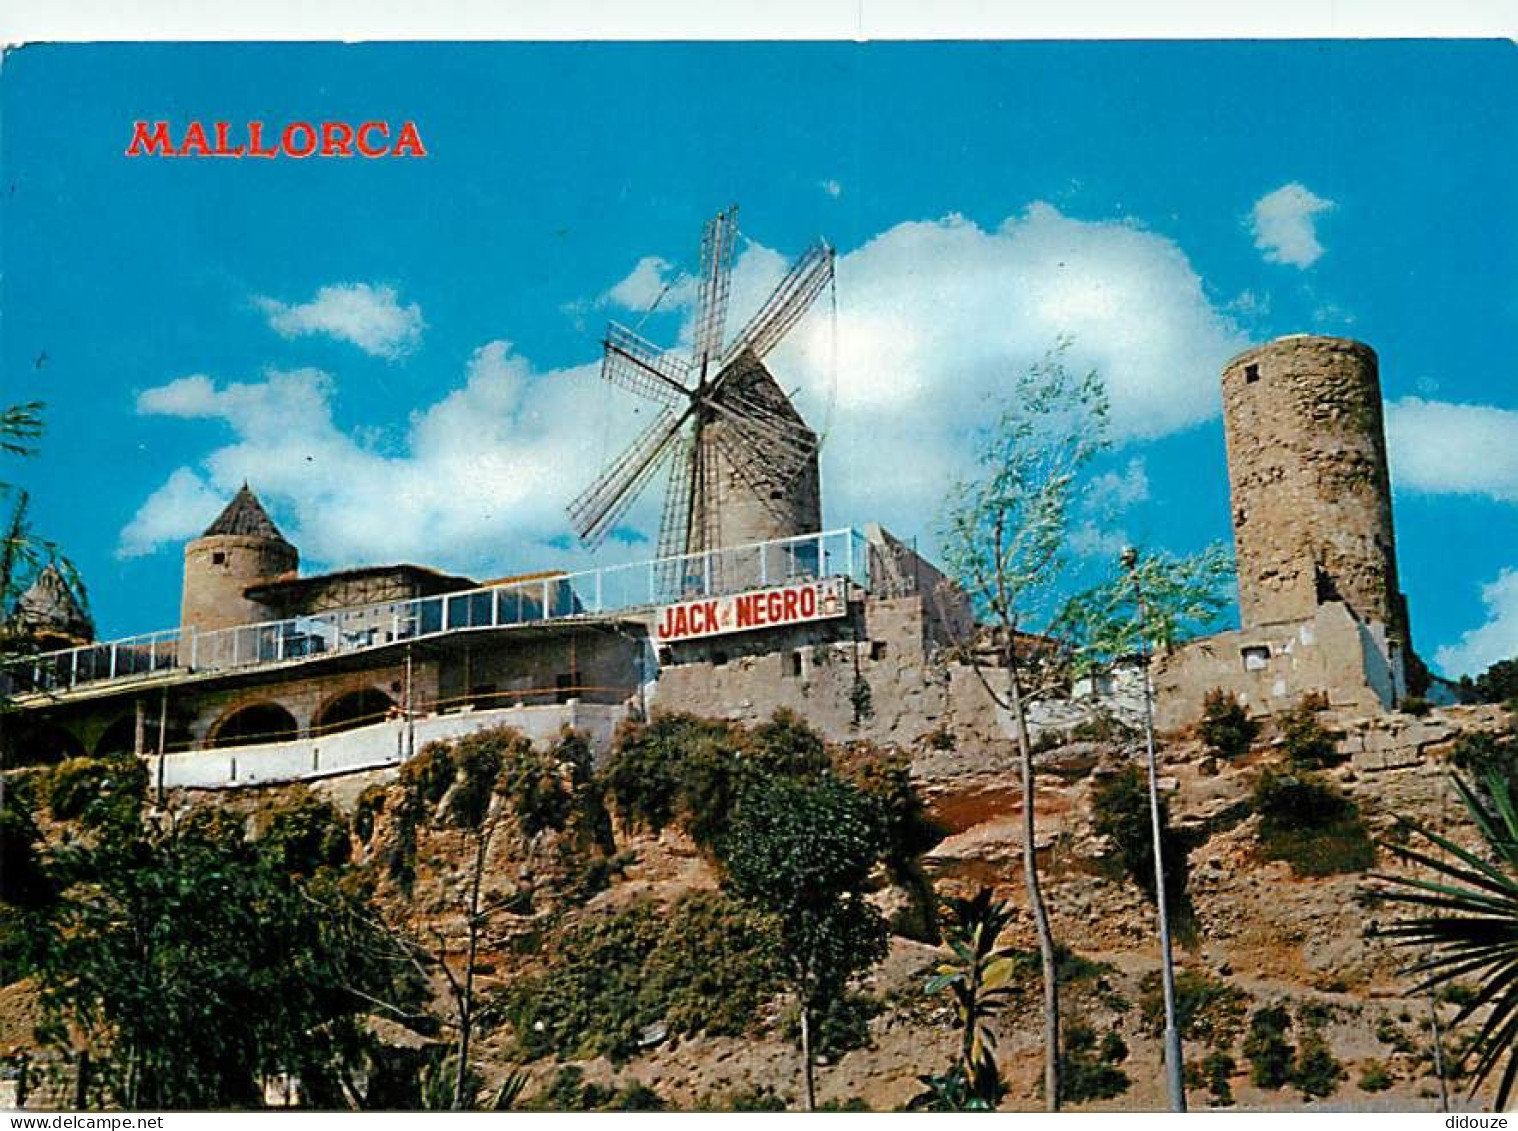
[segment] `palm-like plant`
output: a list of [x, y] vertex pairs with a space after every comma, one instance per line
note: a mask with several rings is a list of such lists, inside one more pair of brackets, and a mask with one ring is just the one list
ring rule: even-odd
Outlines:
[[938, 965], [924, 989], [928, 994], [951, 990], [962, 1035], [958, 1060], [945, 1075], [920, 1077], [929, 1090], [912, 1103], [916, 1108], [993, 1111], [1006, 1089], [994, 1056], [995, 1040], [987, 1025], [988, 1019], [1002, 1008], [1014, 988], [1015, 958], [1009, 950], [997, 948], [998, 937], [1014, 916], [1008, 904], [992, 899], [992, 890], [983, 886], [971, 899], [950, 898], [943, 900], [947, 913], [944, 940], [951, 953]]
[[1387, 849], [1402, 860], [1429, 869], [1436, 878], [1375, 875], [1393, 887], [1378, 893], [1379, 898], [1419, 908], [1425, 912], [1384, 927], [1380, 933], [1395, 940], [1397, 945], [1422, 949], [1426, 954], [1406, 971], [1423, 977], [1413, 992], [1422, 992], [1463, 977], [1477, 980], [1477, 993], [1463, 1005], [1453, 1024], [1459, 1026], [1485, 1009], [1486, 1016], [1465, 1057], [1474, 1059], [1472, 1093], [1506, 1060], [1496, 1099], [1496, 1110], [1505, 1109], [1518, 1077], [1518, 812], [1514, 805], [1513, 784], [1502, 773], [1488, 773], [1482, 777], [1479, 791], [1457, 776], [1453, 780], [1461, 799], [1490, 850], [1487, 858], [1466, 850], [1415, 822], [1402, 820], [1403, 826], [1449, 855], [1441, 858], [1405, 845], [1385, 844]]

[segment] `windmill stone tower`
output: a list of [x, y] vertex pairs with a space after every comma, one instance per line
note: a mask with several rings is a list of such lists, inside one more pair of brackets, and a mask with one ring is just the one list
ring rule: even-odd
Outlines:
[[[588, 546], [600, 544], [662, 466], [667, 469], [668, 482], [660, 526], [658, 557], [690, 556], [817, 532], [821, 527], [818, 440], [763, 362], [833, 279], [834, 251], [821, 241], [806, 250], [744, 328], [724, 347], [726, 318], [737, 229], [735, 206], [705, 224], [692, 354], [688, 358], [659, 348], [625, 327], [611, 323], [604, 341], [603, 378], [652, 402], [659, 408], [653, 421], [568, 508], [575, 530]], [[732, 555], [722, 555], [720, 584], [729, 588], [783, 576], [796, 562], [780, 562], [739, 566]], [[686, 571], [677, 567], [662, 583], [673, 597], [687, 587]], [[710, 562], [702, 564], [704, 582], [712, 580]]]
[[180, 624], [205, 632], [271, 619], [272, 611], [244, 596], [248, 587], [295, 573], [300, 558], [297, 549], [284, 538], [246, 482], [228, 505], [200, 537], [186, 544]]
[[1227, 364], [1221, 379], [1235, 538], [1241, 619], [1244, 629], [1310, 619], [1321, 604], [1343, 602], [1376, 641], [1396, 679], [1399, 695], [1404, 693], [1411, 648], [1405, 598], [1399, 589], [1377, 355], [1364, 343], [1332, 337], [1293, 334], [1244, 353]]

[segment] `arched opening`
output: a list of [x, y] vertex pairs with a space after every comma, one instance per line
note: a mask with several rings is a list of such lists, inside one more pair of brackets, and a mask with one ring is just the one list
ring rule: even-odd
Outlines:
[[394, 700], [386, 693], [370, 686], [338, 695], [322, 707], [313, 721], [313, 733], [324, 734], [350, 729], [382, 721], [391, 714], [396, 705]]
[[213, 730], [209, 738], [209, 745], [219, 747], [285, 741], [297, 738], [298, 728], [294, 715], [275, 703], [255, 703], [236, 710], [222, 719]]
[[98, 758], [136, 753], [136, 721], [134, 715], [126, 715], [119, 718], [105, 730], [95, 745], [95, 754]]
[[9, 764], [18, 766], [57, 763], [69, 758], [85, 756], [86, 752], [82, 743], [72, 732], [57, 724], [43, 724], [23, 729], [11, 744], [11, 752], [8, 760]]

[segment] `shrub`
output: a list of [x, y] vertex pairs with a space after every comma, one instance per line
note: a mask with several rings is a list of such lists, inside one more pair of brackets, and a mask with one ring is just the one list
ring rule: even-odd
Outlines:
[[1409, 696], [1401, 702], [1400, 709], [1403, 713], [1416, 717], [1425, 717], [1431, 712], [1433, 705], [1428, 699], [1418, 696]]
[[[814, 1021], [813, 1046], [814, 1053], [835, 1060], [849, 1051], [869, 1047], [872, 1042], [868, 1023], [885, 1009], [881, 1001], [867, 994], [846, 989], [841, 995], [832, 1001]], [[782, 1026], [783, 1036], [793, 1041], [799, 1038], [799, 1010], [793, 1006], [786, 1011]]]
[[1276, 1005], [1257, 1010], [1250, 1019], [1249, 1028], [1243, 1047], [1244, 1054], [1251, 1066], [1251, 1081], [1258, 1087], [1277, 1090], [1291, 1079], [1294, 1051], [1285, 1036], [1291, 1027], [1291, 1019], [1284, 1006]]
[[527, 1106], [536, 1110], [566, 1112], [657, 1112], [667, 1110], [667, 1105], [654, 1090], [636, 1081], [613, 1088], [584, 1081], [582, 1068], [567, 1066], [559, 1069], [547, 1088]]
[[1219, 757], [1232, 760], [1248, 753], [1259, 734], [1260, 726], [1233, 695], [1221, 689], [1212, 689], [1204, 697], [1202, 718], [1197, 729], [1198, 736], [1210, 752]]
[[372, 838], [378, 817], [385, 809], [387, 789], [383, 784], [377, 783], [364, 788], [357, 799], [353, 821], [353, 828], [361, 843], [367, 845]]
[[347, 823], [341, 812], [330, 803], [302, 789], [283, 805], [267, 811], [268, 824], [259, 842], [262, 852], [287, 873], [293, 875], [310, 875], [324, 867], [337, 867], [347, 862], [351, 849]]
[[1318, 717], [1318, 712], [1328, 704], [1320, 696], [1304, 695], [1296, 706], [1278, 716], [1277, 721], [1283, 746], [1287, 753], [1293, 768], [1310, 770], [1324, 768], [1342, 760], [1338, 752], [1334, 735], [1324, 727]]
[[735, 800], [739, 783], [741, 734], [729, 724], [682, 715], [662, 715], [645, 725], [627, 725], [620, 729], [602, 776], [618, 816], [625, 824], [657, 833], [680, 818], [698, 844], [708, 848]]
[[1127, 1046], [1116, 1032], [1108, 1031], [1099, 1043], [1094, 1029], [1085, 1020], [1073, 1019], [1064, 1026], [1063, 1098], [1071, 1102], [1113, 1098], [1127, 1091], [1131, 1082], [1126, 1072], [1117, 1067], [1128, 1055]]
[[1136, 734], [1134, 729], [1109, 712], [1103, 710], [1095, 712], [1091, 716], [1077, 724], [1070, 731], [1071, 740], [1101, 743], [1113, 743], [1122, 741]]
[[[1152, 824], [1146, 775], [1137, 765], [1129, 765], [1097, 788], [1093, 797], [1093, 811], [1097, 833], [1113, 838], [1125, 871], [1152, 901], [1156, 891]], [[1185, 839], [1170, 827], [1168, 805], [1162, 796], [1160, 803], [1162, 849], [1166, 868], [1167, 895], [1177, 913], [1185, 915], [1189, 847]]]
[[1314, 1028], [1308, 1028], [1302, 1035], [1292, 1068], [1290, 1082], [1308, 1097], [1327, 1097], [1337, 1090], [1338, 1084], [1347, 1074], [1342, 1065], [1334, 1056], [1325, 1038]]
[[[1389, 1046], [1397, 1053], [1410, 1054], [1417, 1052], [1417, 1042], [1407, 1035], [1391, 1017], [1383, 1017], [1378, 1023], [1375, 1032], [1377, 1040]], [[1410, 1015], [1402, 1019], [1406, 1022], [1411, 1020]]]
[[1263, 859], [1287, 861], [1296, 876], [1322, 876], [1367, 870], [1375, 863], [1375, 848], [1356, 805], [1331, 783], [1315, 773], [1281, 773], [1268, 769], [1262, 772], [1253, 791], [1253, 805], [1260, 818], [1258, 838]]
[[771, 921], [717, 893], [694, 893], [667, 907], [647, 901], [613, 914], [587, 915], [563, 928], [546, 944], [547, 968], [542, 974], [520, 981], [504, 993], [501, 1008], [514, 1027], [519, 1045], [531, 1058], [551, 1053], [574, 1060], [606, 1055], [621, 1061], [636, 1052], [643, 1029], [661, 1020], [675, 1036], [702, 1032], [734, 1035], [746, 1030], [759, 1006], [778, 986], [778, 949]]
[[[1175, 983], [1177, 1026], [1184, 1039], [1204, 1042], [1213, 1048], [1228, 1049], [1243, 1026], [1249, 999], [1246, 992], [1201, 971], [1182, 969], [1176, 972]], [[1156, 1037], [1163, 1032], [1165, 1019], [1162, 981], [1159, 971], [1152, 971], [1141, 979], [1140, 1020], [1145, 1030]]]
[[1466, 772], [1478, 783], [1495, 772], [1511, 781], [1518, 781], [1518, 736], [1510, 731], [1506, 734], [1494, 734], [1486, 732], [1463, 733], [1457, 740], [1450, 756], [1455, 766]]
[[1230, 1106], [1235, 1102], [1231, 1086], [1231, 1078], [1237, 1067], [1234, 1058], [1226, 1052], [1219, 1050], [1214, 1050], [1200, 1063], [1202, 1080], [1213, 1099], [1215, 1106]]
[[1362, 1071], [1357, 1083], [1361, 1090], [1374, 1093], [1386, 1090], [1394, 1083], [1396, 1079], [1382, 1061], [1371, 1061]]
[[77, 757], [67, 759], [55, 766], [48, 775], [46, 789], [48, 809], [54, 818], [61, 821], [76, 820], [87, 828], [128, 825], [136, 821], [146, 792], [148, 777], [145, 765], [133, 755], [120, 757], [97, 758]]

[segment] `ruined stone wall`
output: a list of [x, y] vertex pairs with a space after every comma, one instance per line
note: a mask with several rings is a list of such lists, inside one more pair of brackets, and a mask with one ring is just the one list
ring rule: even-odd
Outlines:
[[1199, 720], [1207, 691], [1219, 688], [1234, 696], [1255, 716], [1269, 715], [1290, 707], [1307, 691], [1322, 691], [1336, 709], [1373, 714], [1394, 704], [1395, 679], [1385, 656], [1386, 640], [1354, 617], [1343, 603], [1335, 602], [1316, 607], [1308, 618], [1212, 635], [1155, 658], [1155, 722], [1160, 730], [1176, 730]]
[[295, 573], [298, 566], [298, 551], [291, 544], [268, 538], [243, 535], [211, 535], [189, 542], [185, 549], [180, 625], [206, 631], [278, 619], [273, 609], [247, 598], [243, 593], [249, 587]]
[[1394, 651], [1408, 648], [1408, 631], [1397, 575], [1377, 357], [1367, 345], [1339, 338], [1293, 335], [1242, 354], [1224, 367], [1222, 389], [1236, 548], [1241, 619], [1244, 628], [1309, 619], [1325, 601], [1342, 600], [1364, 623], [1383, 626]]

